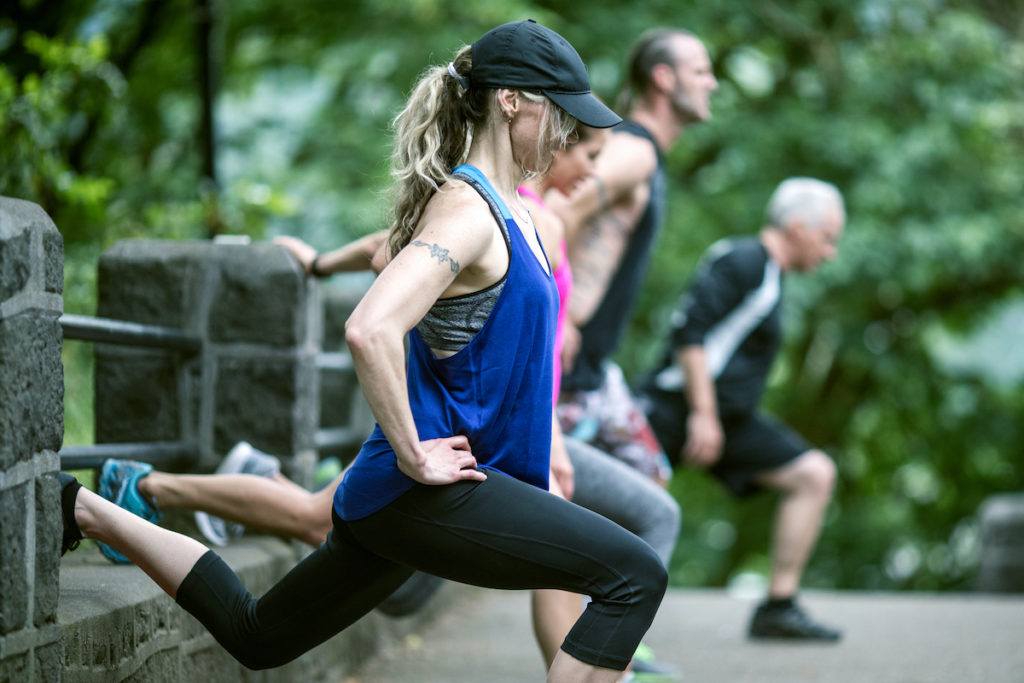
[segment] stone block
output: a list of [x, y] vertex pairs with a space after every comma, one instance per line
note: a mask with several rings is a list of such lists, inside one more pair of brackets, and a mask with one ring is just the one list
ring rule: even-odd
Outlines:
[[158, 351], [126, 350], [98, 344], [95, 351], [95, 407], [96, 441], [100, 443], [162, 441], [177, 441], [181, 435], [181, 405], [179, 394], [177, 357], [173, 354]]
[[305, 343], [309, 323], [305, 319], [306, 279], [295, 260], [278, 247], [269, 244], [247, 246], [215, 245], [211, 255], [215, 260], [218, 274], [216, 289], [211, 295], [207, 325], [210, 340], [217, 343], [244, 342], [263, 344], [278, 347], [298, 346]]
[[209, 646], [192, 652], [188, 658], [183, 659], [181, 668], [183, 676], [181, 680], [198, 681], [202, 680], [217, 681], [236, 681], [245, 680], [246, 669], [234, 659], [228, 656], [220, 645], [212, 641]]
[[320, 407], [321, 417], [320, 424], [324, 427], [343, 427], [348, 425], [354, 401], [362, 398], [354, 372], [348, 372], [330, 369], [320, 372]]
[[56, 477], [47, 475], [35, 480], [35, 533], [34, 624], [38, 627], [55, 621], [59, 594], [60, 548], [63, 525], [59, 487]]
[[27, 485], [23, 484], [12, 488], [0, 490], [0, 547], [3, 551], [0, 555], [0, 636], [22, 629], [27, 625], [28, 611], [29, 580], [26, 564]]
[[316, 425], [312, 420], [315, 416], [316, 406], [304, 411], [297, 406], [303, 399], [303, 379], [312, 376], [313, 362], [311, 358], [303, 361], [293, 357], [259, 357], [229, 356], [218, 359], [216, 372], [214, 446], [215, 452], [224, 453], [240, 440], [246, 440], [262, 450], [281, 455], [290, 455], [299, 448], [307, 447]]
[[994, 495], [985, 500], [979, 512], [981, 528], [981, 546], [976, 584], [978, 589], [983, 591], [1024, 593], [1024, 493]]
[[59, 642], [35, 648], [34, 652], [35, 676], [38, 681], [59, 681], [61, 677], [61, 659], [63, 650]]
[[45, 291], [59, 294], [63, 293], [63, 282], [64, 278], [63, 271], [64, 262], [63, 243], [63, 236], [54, 226], [54, 230], [47, 230], [43, 236], [44, 264], [43, 262], [44, 272], [43, 282]]
[[[62, 237], [50, 218], [40, 206], [27, 201], [0, 196], [0, 302], [25, 288], [32, 276], [33, 269], [39, 268], [44, 270], [39, 274], [37, 282], [49, 292], [61, 293], [63, 283], [63, 248]], [[43, 251], [42, 262], [38, 262], [40, 256], [32, 253], [32, 234], [42, 233]]]
[[6, 469], [14, 463], [31, 459], [33, 453], [46, 449], [59, 450], [63, 437], [63, 366], [61, 360], [61, 329], [55, 315], [27, 312], [0, 320], [0, 385], [3, 389], [3, 399], [0, 403], [0, 468]]
[[[19, 683], [31, 680], [30, 670], [31, 662], [27, 653], [21, 654], [0, 659], [0, 683]], [[60, 680], [58, 679], [45, 679], [48, 680]]]
[[98, 268], [98, 299], [97, 316], [180, 329], [193, 329], [195, 313], [199, 294], [204, 286], [201, 262], [203, 253], [210, 246], [206, 243], [139, 240], [126, 240], [115, 244], [101, 256]]
[[323, 347], [325, 351], [336, 351], [347, 347], [345, 340], [344, 326], [348, 318], [365, 293], [367, 288], [359, 285], [340, 289], [330, 288], [324, 288], [321, 293], [323, 304], [324, 330]]
[[0, 301], [6, 300], [23, 290], [27, 286], [31, 272], [31, 232], [25, 231], [6, 237], [0, 234]]
[[[123, 679], [123, 683], [177, 683], [183, 680], [189, 680], [181, 676], [181, 661], [176, 650], [160, 650], [150, 656], [131, 674]], [[201, 680], [211, 681], [226, 680], [215, 676], [204, 675], [190, 680]]]

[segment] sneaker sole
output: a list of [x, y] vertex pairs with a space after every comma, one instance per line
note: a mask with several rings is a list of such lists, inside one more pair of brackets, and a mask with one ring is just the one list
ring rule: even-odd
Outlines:
[[212, 544], [219, 547], [223, 547], [227, 545], [227, 539], [226, 535], [216, 530], [212, 521], [213, 517], [207, 513], [199, 511], [194, 512], [194, 519], [197, 526], [204, 537]]

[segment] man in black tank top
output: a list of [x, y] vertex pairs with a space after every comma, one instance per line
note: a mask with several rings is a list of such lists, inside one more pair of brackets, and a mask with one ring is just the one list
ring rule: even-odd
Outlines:
[[617, 347], [648, 265], [651, 249], [662, 224], [665, 204], [664, 152], [680, 137], [685, 127], [710, 118], [709, 96], [717, 87], [706, 48], [696, 36], [682, 30], [656, 29], [643, 35], [632, 50], [623, 102], [628, 119], [617, 127], [596, 161], [595, 175], [564, 201], [553, 200], [552, 207], [566, 223], [574, 285], [565, 336], [564, 372], [558, 416], [565, 432], [629, 463], [665, 486], [672, 469], [639, 407], [635, 403], [618, 367], [609, 360]]

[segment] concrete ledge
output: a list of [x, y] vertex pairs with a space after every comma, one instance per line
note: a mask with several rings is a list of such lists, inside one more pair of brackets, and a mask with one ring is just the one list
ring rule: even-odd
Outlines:
[[[67, 682], [132, 681], [340, 681], [381, 650], [417, 639], [432, 621], [465, 595], [467, 589], [448, 582], [420, 613], [396, 620], [373, 612], [342, 633], [282, 668], [254, 673], [244, 668], [226, 653], [194, 618], [179, 607], [137, 567], [111, 564], [95, 549], [84, 547], [62, 559], [57, 627], [64, 645], [62, 680]], [[246, 536], [243, 540], [217, 551], [257, 596], [262, 593], [298, 561], [291, 546], [274, 537]]]

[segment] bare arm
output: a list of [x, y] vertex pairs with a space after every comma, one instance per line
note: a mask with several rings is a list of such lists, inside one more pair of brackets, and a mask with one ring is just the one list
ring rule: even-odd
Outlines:
[[623, 201], [638, 187], [645, 184], [657, 167], [657, 153], [649, 142], [631, 135], [612, 135], [604, 146], [596, 161], [593, 175], [581, 182], [568, 197], [560, 197], [557, 192], [548, 193], [545, 199], [551, 209], [564, 221], [567, 239], [574, 241], [583, 225], [597, 214]]
[[563, 220], [569, 240], [569, 256], [574, 275], [574, 291], [570, 306], [570, 316], [579, 327], [587, 322], [603, 297], [648, 199], [647, 182], [657, 165], [657, 153], [649, 142], [631, 135], [613, 135], [597, 159], [594, 175], [580, 184], [570, 196], [560, 201], [554, 200], [550, 206]]
[[589, 321], [604, 297], [610, 282], [623, 256], [633, 229], [633, 223], [622, 218], [615, 210], [608, 210], [593, 217], [585, 224], [570, 249], [570, 262], [573, 268], [574, 285], [569, 304], [569, 316], [576, 327], [582, 327]]
[[427, 206], [418, 234], [384, 269], [346, 322], [346, 340], [351, 351], [359, 383], [376, 418], [396, 454], [399, 468], [410, 477], [423, 483], [442, 484], [464, 479], [485, 479], [484, 474], [473, 469], [476, 464], [465, 437], [450, 437], [421, 442], [410, 406], [406, 383], [404, 336], [425, 314], [436, 300], [468, 277], [466, 270], [482, 259], [488, 252], [495, 230], [489, 229], [494, 223], [481, 199], [478, 204], [464, 192], [444, 192], [435, 196]]
[[[307, 274], [324, 276], [342, 272], [360, 271], [372, 269], [376, 270], [372, 259], [380, 247], [387, 240], [387, 230], [381, 230], [357, 239], [337, 249], [319, 254], [315, 249], [298, 238], [283, 236], [275, 238], [274, 243], [288, 250], [299, 262]], [[317, 273], [312, 273], [313, 260], [316, 259]]]
[[574, 470], [565, 447], [563, 436], [557, 417], [553, 415], [552, 426], [552, 443], [551, 448], [550, 471], [551, 478], [561, 492], [564, 499], [571, 500], [574, 492]]
[[688, 435], [682, 456], [685, 460], [698, 467], [707, 467], [713, 465], [720, 456], [723, 440], [723, 434], [718, 415], [714, 384], [707, 367], [704, 346], [692, 345], [678, 349], [675, 358], [676, 362], [684, 371], [686, 378], [686, 393], [690, 409], [690, 415], [688, 419]]

